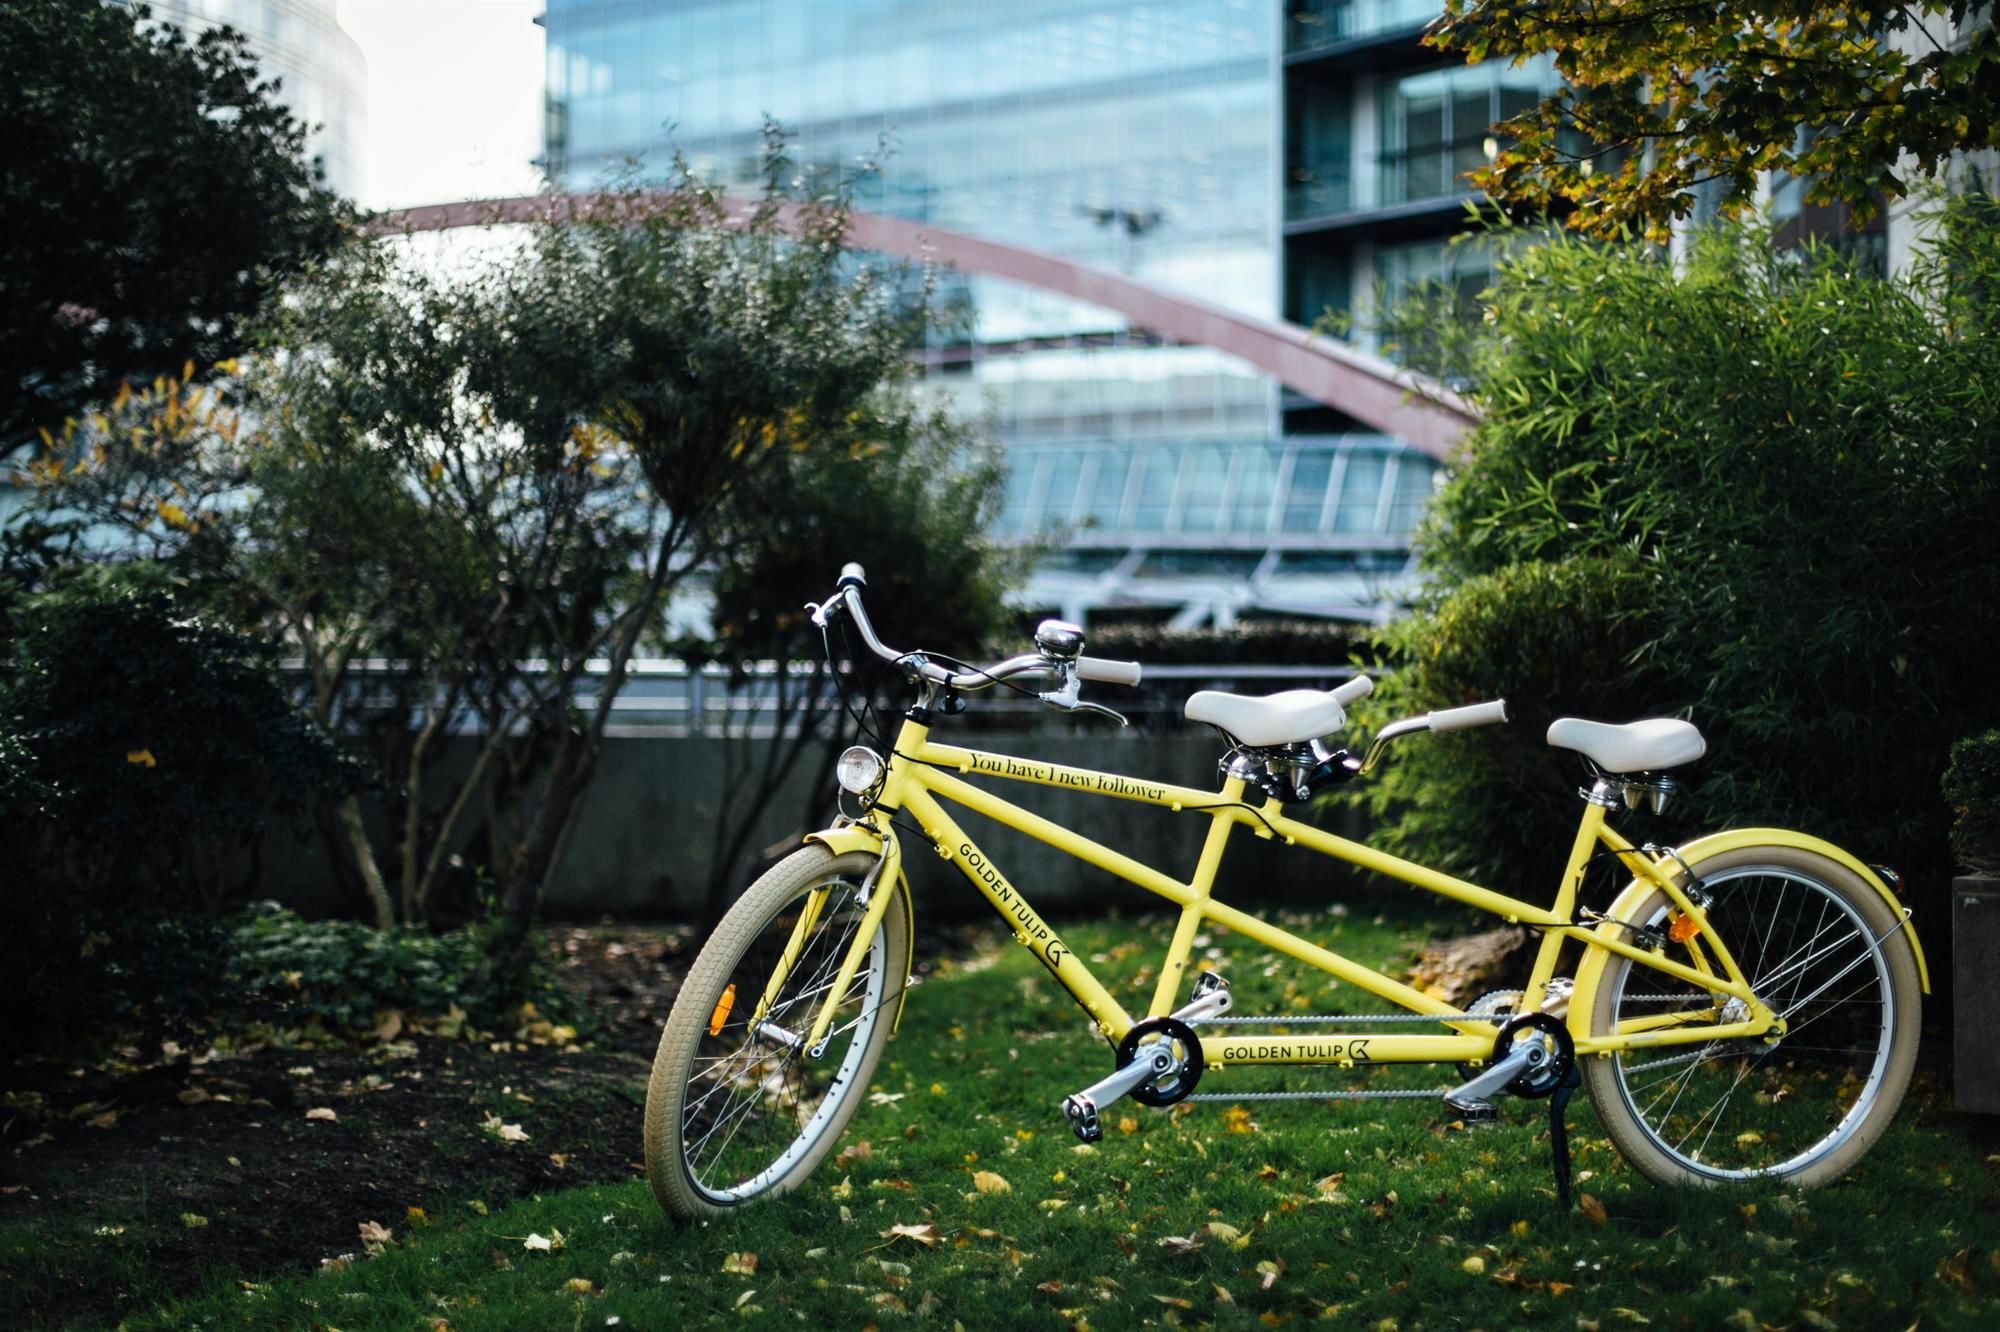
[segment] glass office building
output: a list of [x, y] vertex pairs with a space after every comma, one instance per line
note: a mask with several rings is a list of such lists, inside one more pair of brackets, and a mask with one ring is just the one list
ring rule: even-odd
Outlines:
[[329, 186], [352, 199], [363, 190], [362, 160], [366, 135], [366, 62], [359, 48], [338, 23], [335, 0], [144, 0], [156, 20], [172, 23], [191, 33], [228, 24], [243, 34], [263, 74], [280, 82], [278, 98], [312, 131], [307, 150], [322, 163]]
[[[879, 165], [858, 187], [856, 206], [1051, 254], [1265, 318], [1283, 313], [1284, 9], [1274, 0], [549, 0], [546, 151], [552, 174], [574, 191], [630, 167], [657, 175], [676, 147], [702, 176], [754, 189], [764, 117], [784, 125], [802, 173], [844, 173], [871, 159]], [[924, 352], [928, 388], [992, 423], [1009, 450], [1011, 485], [1003, 526], [1019, 535], [1057, 524], [1071, 535], [1028, 592], [1034, 604], [1078, 616], [1133, 614], [1200, 623], [1259, 613], [1375, 615], [1405, 591], [1410, 529], [1437, 467], [1428, 457], [1343, 422], [1331, 438], [1285, 439], [1279, 387], [1243, 362], [1209, 347], [1168, 344], [1105, 308], [993, 277], [952, 275], [973, 313], [968, 327], [936, 338]]]
[[[1469, 67], [1420, 44], [1423, 30], [1442, 10], [1435, 0], [1284, 0], [1285, 199], [1284, 204], [1285, 316], [1308, 326], [1329, 310], [1358, 317], [1358, 342], [1368, 345], [1368, 320], [1378, 301], [1392, 301], [1416, 282], [1443, 282], [1469, 301], [1491, 278], [1491, 254], [1449, 241], [1465, 228], [1467, 205], [1478, 197], [1465, 178], [1500, 148], [1494, 125], [1534, 106], [1558, 85], [1552, 62], [1544, 56], [1515, 66], [1496, 60]], [[1315, 405], [1288, 400], [1287, 418], [1294, 428], [1321, 428], [1338, 418]]]

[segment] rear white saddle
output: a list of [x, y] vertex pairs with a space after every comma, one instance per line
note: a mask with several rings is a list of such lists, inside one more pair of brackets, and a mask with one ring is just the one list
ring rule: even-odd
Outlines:
[[1550, 746], [1579, 752], [1609, 774], [1661, 771], [1694, 761], [1705, 753], [1705, 740], [1691, 722], [1668, 718], [1652, 718], [1621, 725], [1601, 723], [1575, 718], [1559, 718], [1548, 728], [1547, 742]]

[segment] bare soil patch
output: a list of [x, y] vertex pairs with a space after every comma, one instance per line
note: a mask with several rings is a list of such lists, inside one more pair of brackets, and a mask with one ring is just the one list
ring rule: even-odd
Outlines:
[[[34, 1287], [27, 1312], [50, 1325], [111, 1325], [148, 1293], [191, 1285], [208, 1269], [226, 1269], [245, 1278], [315, 1269], [324, 1260], [361, 1252], [364, 1221], [402, 1232], [443, 1208], [501, 1204], [527, 1194], [631, 1177], [643, 1170], [638, 1129], [652, 1050], [681, 968], [694, 951], [686, 930], [621, 926], [551, 929], [546, 944], [557, 983], [595, 1024], [582, 1046], [542, 1022], [476, 1039], [405, 1033], [365, 1044], [312, 1048], [255, 1046], [236, 1051], [153, 1049], [94, 1064], [21, 1063], [0, 1070], [0, 1227], [34, 1221], [38, 1252], [0, 1251], [0, 1277]], [[104, 1283], [105, 1244], [133, 1256], [135, 1282]]]

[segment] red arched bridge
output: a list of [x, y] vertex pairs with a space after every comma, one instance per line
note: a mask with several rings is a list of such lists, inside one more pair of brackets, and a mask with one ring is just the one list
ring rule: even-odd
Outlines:
[[[1285, 321], [1261, 318], [1036, 250], [878, 213], [850, 213], [846, 241], [855, 248], [940, 264], [1053, 292], [1124, 315], [1134, 326], [1178, 343], [1213, 347], [1247, 362], [1305, 397], [1337, 409], [1382, 432], [1399, 437], [1435, 458], [1448, 459], [1461, 435], [1477, 420], [1477, 411], [1460, 396], [1429, 379]], [[424, 206], [385, 213], [372, 219], [367, 228], [376, 233], [420, 232], [588, 215], [600, 209], [628, 214], [646, 195], [584, 193], [532, 196]], [[782, 205], [781, 221], [789, 227], [802, 211], [797, 204]], [[746, 216], [752, 205], [731, 203], [731, 216]]]

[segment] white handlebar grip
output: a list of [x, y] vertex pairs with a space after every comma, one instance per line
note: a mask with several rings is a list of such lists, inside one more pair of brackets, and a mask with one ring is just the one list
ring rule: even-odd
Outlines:
[[1079, 679], [1089, 681], [1130, 686], [1140, 684], [1142, 669], [1140, 663], [1079, 656], [1076, 660], [1076, 672]]
[[1365, 675], [1358, 675], [1352, 679], [1331, 691], [1334, 700], [1344, 707], [1350, 703], [1365, 697], [1373, 692], [1373, 680]]
[[1432, 712], [1427, 716], [1432, 732], [1443, 732], [1501, 723], [1509, 720], [1504, 699], [1459, 708]]
[[865, 571], [862, 565], [856, 562], [848, 562], [842, 568], [837, 585], [844, 588], [850, 585], [865, 586], [866, 582]]

